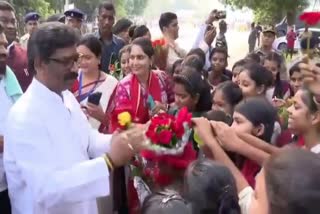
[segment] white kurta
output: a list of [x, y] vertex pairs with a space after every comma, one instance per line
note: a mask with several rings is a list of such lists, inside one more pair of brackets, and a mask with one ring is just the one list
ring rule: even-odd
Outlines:
[[12, 204], [13, 214], [97, 214], [96, 198], [109, 195], [109, 173], [104, 160], [101, 155], [108, 151], [110, 147], [111, 136], [101, 134], [91, 128], [78, 103], [70, 91], [63, 92], [63, 99], [38, 81], [34, 79], [27, 91], [15, 104], [10, 111], [7, 122], [4, 138], [6, 144], [4, 150], [4, 163], [8, 184], [9, 194]]

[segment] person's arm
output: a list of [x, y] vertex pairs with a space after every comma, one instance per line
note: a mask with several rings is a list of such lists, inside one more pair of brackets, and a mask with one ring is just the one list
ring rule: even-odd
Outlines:
[[213, 135], [209, 121], [203, 118], [196, 118], [198, 119], [193, 119], [193, 121], [195, 125], [196, 132], [202, 140], [203, 142], [211, 152], [215, 160], [223, 164], [230, 169], [230, 170], [236, 181], [237, 189], [239, 194], [243, 189], [244, 189], [249, 186], [249, 185], [245, 178], [239, 170], [233, 163], [218, 143], [216, 139]]
[[269, 158], [269, 154], [268, 154], [262, 150], [261, 150], [250, 145], [245, 142], [237, 136], [233, 129], [226, 124], [221, 122], [211, 122], [211, 124], [217, 135], [217, 139], [221, 144], [223, 147], [229, 151], [234, 152], [241, 155], [246, 157], [251, 160], [261, 165], [265, 162], [265, 160]]
[[[52, 164], [58, 162], [62, 163], [61, 159], [67, 155], [73, 156], [72, 151], [69, 152], [70, 154], [56, 154], [55, 147], [51, 147], [54, 142], [48, 136], [46, 131], [40, 121], [36, 123], [32, 122], [21, 122], [11, 119], [8, 125], [4, 138], [7, 144], [4, 148], [4, 163], [8, 180], [18, 176], [20, 182], [32, 190], [30, 193], [30, 203], [37, 203], [42, 204], [45, 208], [49, 208], [59, 204], [68, 203], [76, 203], [93, 199], [97, 197], [105, 196], [109, 194], [109, 171], [106, 163], [103, 157], [99, 157], [91, 160], [86, 160], [86, 154], [83, 154], [83, 161], [76, 161], [71, 166], [69, 161], [69, 167], [60, 167], [56, 169], [57, 164]], [[78, 153], [79, 151], [73, 151]]]
[[243, 133], [238, 133], [237, 136], [245, 142], [250, 145], [258, 149], [263, 151], [268, 154], [271, 155], [280, 151], [280, 148], [279, 148], [268, 143], [256, 137], [249, 134]]

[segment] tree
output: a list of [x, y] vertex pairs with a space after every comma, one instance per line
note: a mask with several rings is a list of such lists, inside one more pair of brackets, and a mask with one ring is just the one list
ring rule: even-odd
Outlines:
[[125, 3], [125, 8], [128, 15], [133, 16], [137, 16], [143, 14], [144, 11], [147, 6], [148, 0], [126, 0]]
[[[288, 24], [290, 25], [294, 24], [295, 18], [298, 12], [302, 11], [302, 10], [308, 6], [309, 2], [308, 0], [220, 0], [223, 2], [230, 5], [238, 8], [247, 7], [253, 10], [257, 13], [259, 14], [264, 13], [270, 17], [274, 17], [277, 15], [281, 14], [287, 16]], [[260, 20], [258, 21], [262, 21], [264, 20]], [[272, 18], [271, 19], [270, 21], [272, 21]], [[265, 17], [267, 16], [262, 16]]]

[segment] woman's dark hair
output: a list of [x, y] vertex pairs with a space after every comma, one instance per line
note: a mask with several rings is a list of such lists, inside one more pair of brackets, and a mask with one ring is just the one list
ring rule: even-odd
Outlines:
[[169, 190], [165, 191], [151, 194], [144, 200], [141, 211], [141, 214], [191, 214], [191, 211], [188, 206], [187, 203], [177, 192]]
[[172, 66], [171, 69], [170, 75], [173, 76], [175, 73], [175, 71], [177, 67], [182, 65], [183, 59], [179, 59], [175, 61]]
[[234, 64], [232, 68], [232, 72], [236, 67], [240, 66], [243, 66], [248, 63], [247, 60], [243, 59], [241, 60], [240, 60], [235, 63]]
[[182, 66], [186, 66], [195, 68], [198, 72], [202, 74], [203, 69], [204, 65], [203, 61], [196, 55], [190, 55], [188, 56], [184, 59], [182, 64], [184, 65]]
[[270, 102], [263, 97], [252, 97], [244, 100], [238, 104], [235, 108], [235, 112], [237, 112], [241, 114], [248, 120], [256, 127], [262, 124], [264, 127], [264, 132], [262, 136], [259, 137], [266, 142], [270, 142], [274, 129], [274, 125], [276, 121], [277, 117], [277, 112]]
[[[282, 62], [282, 60], [281, 56], [276, 53], [272, 52], [273, 53], [269, 53], [264, 59], [264, 63], [266, 61], [271, 61], [276, 62], [278, 68], [278, 72], [276, 76], [276, 78], [274, 82], [274, 90], [273, 97], [283, 98], [285, 92], [283, 87], [282, 82], [280, 78], [280, 70]], [[272, 83], [271, 84], [272, 86]]]
[[302, 100], [306, 106], [307, 106], [309, 111], [311, 112], [309, 113], [315, 113], [319, 111], [319, 109], [317, 103], [315, 101], [315, 94], [314, 94], [308, 89], [304, 87], [303, 89], [302, 87], [302, 92], [303, 92], [302, 96]]
[[264, 86], [264, 93], [270, 85], [270, 84], [272, 81], [272, 73], [264, 67], [261, 65], [257, 63], [248, 63], [244, 66], [244, 70], [242, 72], [248, 71], [247, 72], [249, 76], [255, 83], [257, 87], [261, 87]]
[[143, 51], [149, 58], [152, 58], [154, 55], [155, 54], [154, 49], [152, 45], [152, 43], [149, 39], [140, 37], [140, 38], [135, 39], [131, 44], [130, 49], [129, 47], [129, 52], [131, 52], [132, 46], [135, 45], [140, 46]]
[[184, 66], [181, 73], [174, 77], [174, 82], [180, 84], [184, 85], [185, 89], [192, 97], [199, 96], [199, 98], [195, 111], [198, 112], [205, 112], [210, 110], [212, 105], [212, 101], [210, 91], [210, 86], [207, 81], [206, 82], [204, 78], [195, 68], [191, 67]]
[[299, 72], [300, 74], [301, 70], [298, 65], [297, 63], [296, 65], [292, 66], [289, 70], [289, 76], [291, 77], [295, 72]]
[[228, 53], [226, 49], [225, 48], [217, 47], [218, 48], [213, 48], [211, 52], [210, 53], [210, 57], [209, 55], [210, 62], [212, 58], [215, 53], [220, 53], [225, 55], [225, 59], [226, 61], [228, 57]]
[[210, 121], [214, 121], [223, 122], [229, 125], [230, 126], [232, 125], [233, 119], [230, 115], [227, 114], [223, 111], [215, 110], [211, 110], [203, 114], [203, 117], [209, 120]]
[[320, 207], [320, 179], [319, 181], [320, 173], [320, 159], [319, 155], [313, 153], [303, 149], [288, 147], [281, 152], [273, 155], [268, 159], [264, 167], [265, 180], [267, 195], [269, 203], [269, 213], [276, 214], [300, 214], [302, 213], [315, 214], [319, 213]]
[[57, 49], [71, 47], [77, 44], [79, 38], [77, 32], [72, 28], [64, 24], [57, 22], [48, 22], [50, 23], [45, 23], [41, 25], [37, 31], [33, 33], [29, 40], [27, 49], [28, 55], [28, 70], [31, 72], [35, 72], [34, 63], [35, 58], [38, 57], [45, 62], [49, 62], [49, 58], [54, 54]]
[[247, 59], [247, 61], [252, 63], [256, 63], [260, 64], [261, 60], [260, 55], [256, 53], [252, 53], [248, 54], [245, 58], [246, 61]]
[[168, 27], [172, 22], [173, 21], [177, 19], [177, 15], [175, 13], [169, 12], [165, 12], [167, 13], [162, 13], [159, 20], [159, 26], [161, 31], [163, 32], [163, 28], [166, 27]]
[[121, 60], [122, 55], [127, 52], [130, 52], [130, 46], [132, 45], [128, 45], [124, 46], [121, 50], [120, 48], [119, 55], [119, 59]]
[[119, 19], [113, 27], [112, 29], [113, 33], [117, 35], [118, 34], [122, 32], [124, 32], [128, 30], [133, 23], [133, 22], [126, 18], [121, 18], [123, 19]]
[[195, 48], [195, 49], [190, 50], [188, 54], [186, 55], [189, 56], [194, 55], [198, 56], [198, 57], [202, 62], [203, 65], [205, 65], [206, 61], [206, 56], [203, 50], [199, 48]]
[[197, 160], [190, 164], [186, 172], [185, 181], [185, 191], [186, 199], [192, 203], [193, 214], [241, 214], [240, 208], [238, 202], [238, 198], [235, 180], [228, 168], [211, 160], [207, 159], [203, 159], [201, 160]]
[[98, 38], [92, 35], [87, 35], [83, 37], [82, 37], [80, 41], [78, 42], [77, 46], [83, 45], [87, 47], [90, 51], [94, 53], [96, 57], [97, 57], [101, 56], [102, 50], [102, 44]]
[[219, 90], [221, 91], [226, 102], [233, 108], [243, 99], [243, 97], [241, 89], [237, 84], [231, 81], [226, 81], [224, 82], [219, 84], [216, 88], [214, 93]]
[[148, 31], [149, 32], [151, 31], [144, 25], [139, 25], [141, 26], [136, 26], [133, 32], [131, 37], [132, 39], [133, 40], [137, 38], [142, 37], [146, 35], [147, 35]]

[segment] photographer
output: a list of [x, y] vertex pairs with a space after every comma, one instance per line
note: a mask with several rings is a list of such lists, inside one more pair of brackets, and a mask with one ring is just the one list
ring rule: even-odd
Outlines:
[[219, 11], [215, 9], [210, 12], [210, 13], [207, 19], [204, 24], [200, 26], [199, 32], [194, 43], [193, 48], [201, 48], [206, 54], [206, 63], [204, 67], [205, 70], [208, 70], [211, 66], [210, 60], [209, 58], [210, 52], [212, 49], [212, 44], [217, 34], [216, 29], [213, 25], [214, 22], [226, 18], [226, 14], [225, 11]]

